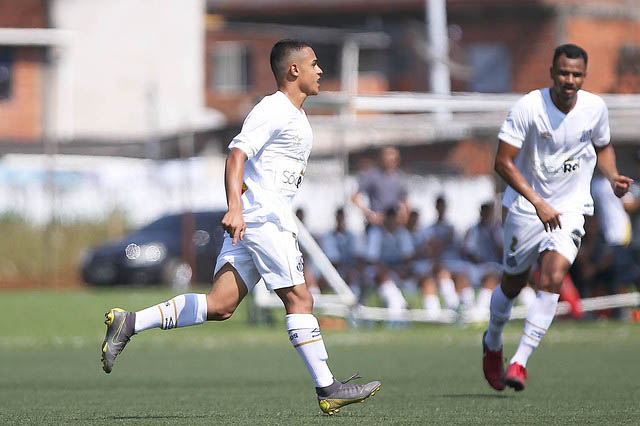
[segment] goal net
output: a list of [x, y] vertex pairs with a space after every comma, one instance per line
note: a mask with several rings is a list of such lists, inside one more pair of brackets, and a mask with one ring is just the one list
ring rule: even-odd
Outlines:
[[[467, 323], [484, 322], [488, 321], [488, 312], [456, 312], [444, 309], [436, 313], [421, 309], [392, 310], [382, 307], [366, 306], [359, 303], [357, 297], [332, 264], [310, 233], [302, 223], [297, 221], [299, 233], [298, 238], [300, 245], [305, 249], [305, 256], [313, 262], [319, 272], [324, 278], [334, 293], [330, 294], [314, 294], [314, 307], [317, 314], [344, 318], [356, 323], [363, 321], [378, 321], [438, 323], [449, 324], [458, 322]], [[640, 306], [640, 292], [629, 293], [581, 299], [584, 312], [616, 308]], [[253, 293], [254, 304], [258, 308], [277, 308], [283, 306], [281, 301], [275, 293], [268, 291], [262, 280], [256, 286]], [[520, 305], [513, 308], [510, 320], [526, 318], [527, 306]], [[559, 302], [557, 308], [556, 315], [565, 315], [570, 313], [570, 305], [566, 302]]]

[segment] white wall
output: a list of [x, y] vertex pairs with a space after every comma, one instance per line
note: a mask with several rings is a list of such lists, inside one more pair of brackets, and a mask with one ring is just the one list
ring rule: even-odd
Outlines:
[[[122, 211], [133, 225], [141, 225], [163, 214], [190, 209], [196, 210], [221, 209], [226, 207], [223, 177], [224, 169], [224, 157], [197, 157], [187, 160], [177, 160], [162, 162], [147, 160], [101, 157], [58, 156], [55, 165], [58, 186], [55, 197], [56, 217], [64, 219], [102, 219], [115, 209]], [[494, 185], [490, 176], [471, 178], [447, 178], [412, 176], [409, 180], [409, 197], [412, 207], [420, 211], [423, 227], [435, 221], [434, 202], [438, 195], [445, 194], [448, 202], [448, 217], [460, 235], [477, 220], [480, 204], [491, 199], [494, 194]], [[334, 212], [337, 207], [345, 206], [348, 226], [355, 230], [363, 230], [363, 217], [348, 199], [357, 186], [355, 177], [342, 178], [336, 166], [326, 162], [316, 161], [312, 157], [305, 180], [295, 200], [294, 208], [301, 207], [305, 210], [307, 226], [312, 233], [319, 234], [327, 231], [335, 225]], [[0, 214], [10, 211], [17, 213], [36, 223], [46, 223], [51, 213], [51, 197], [46, 184], [49, 158], [37, 155], [8, 155], [0, 159]]]
[[204, 0], [54, 0], [51, 9], [53, 27], [75, 31], [73, 43], [62, 55], [70, 59], [73, 92], [71, 105], [75, 137], [109, 138], [146, 137], [150, 134], [170, 132], [191, 127], [205, 120], [220, 120], [219, 116], [207, 118], [204, 107]]

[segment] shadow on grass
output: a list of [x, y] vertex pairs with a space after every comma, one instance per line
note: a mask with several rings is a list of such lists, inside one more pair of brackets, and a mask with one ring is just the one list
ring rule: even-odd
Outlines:
[[447, 394], [439, 395], [439, 397], [446, 398], [475, 398], [496, 399], [500, 399], [511, 398], [511, 395], [499, 394], [483, 394], [477, 393], [479, 394]]
[[130, 416], [108, 416], [103, 418], [110, 420], [133, 420], [156, 419], [168, 419], [166, 420], [175, 419], [201, 418], [207, 418], [212, 416], [204, 415], [145, 415], [134, 415]]

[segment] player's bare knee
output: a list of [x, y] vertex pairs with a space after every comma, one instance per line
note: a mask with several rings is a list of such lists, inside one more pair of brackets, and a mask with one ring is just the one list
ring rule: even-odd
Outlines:
[[297, 313], [312, 313], [313, 309], [313, 296], [305, 285], [298, 285], [300, 286], [288, 287], [290, 288], [276, 290], [276, 292], [283, 302], [286, 310], [288, 314]]
[[219, 321], [223, 321], [229, 319], [233, 314], [238, 305], [234, 303], [222, 303], [214, 299], [207, 297], [207, 320]]
[[293, 307], [298, 311], [303, 312], [307, 312], [311, 313], [313, 310], [313, 303], [314, 303], [312, 294], [308, 291], [304, 292], [294, 299]]
[[235, 310], [235, 307], [214, 307], [213, 309], [209, 308], [207, 315], [207, 320], [219, 321], [223, 321], [229, 319], [233, 314]]
[[553, 269], [555, 270], [546, 271], [541, 273], [539, 286], [540, 290], [547, 292], [554, 293], [559, 293], [563, 281], [566, 274], [565, 270], [559, 269]]

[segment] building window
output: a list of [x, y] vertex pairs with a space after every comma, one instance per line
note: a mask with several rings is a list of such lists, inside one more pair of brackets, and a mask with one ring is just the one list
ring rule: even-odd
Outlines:
[[471, 45], [468, 50], [469, 58], [469, 64], [472, 70], [472, 77], [470, 83], [470, 90], [475, 92], [492, 93], [502, 93], [509, 92], [511, 88], [511, 54], [504, 44], [483, 43]]
[[0, 47], [0, 101], [7, 100], [11, 98], [11, 93], [13, 54], [13, 49], [5, 47]]
[[213, 45], [210, 56], [211, 64], [211, 90], [219, 92], [245, 92], [251, 85], [251, 59], [248, 48], [244, 44], [237, 42], [218, 42]]

